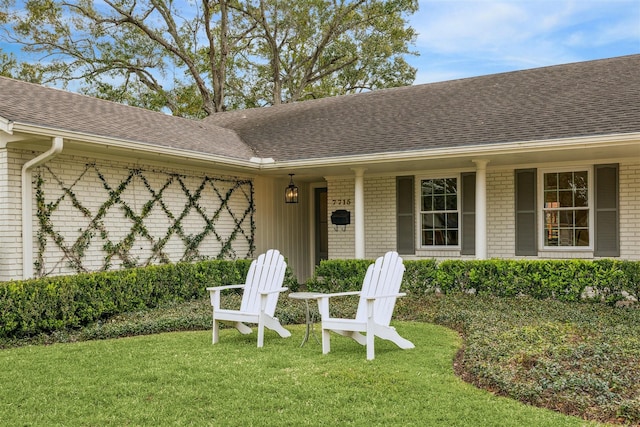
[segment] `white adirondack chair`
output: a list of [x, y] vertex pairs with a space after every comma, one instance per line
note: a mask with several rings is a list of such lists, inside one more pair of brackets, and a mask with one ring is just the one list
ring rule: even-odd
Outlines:
[[[208, 287], [212, 307], [213, 331], [212, 344], [219, 343], [219, 321], [233, 322], [237, 330], [244, 335], [253, 332], [245, 323], [258, 323], [258, 336], [257, 347], [263, 347], [265, 327], [275, 331], [282, 337], [288, 337], [292, 334], [280, 324], [279, 320], [274, 317], [275, 310], [280, 292], [286, 291], [288, 288], [282, 286], [284, 279], [286, 264], [282, 255], [276, 249], [271, 249], [251, 263], [244, 285], [233, 285], [214, 287]], [[220, 297], [222, 290], [244, 288], [240, 310], [220, 309]]]
[[[395, 305], [396, 298], [407, 294], [399, 292], [400, 287], [405, 268], [402, 260], [396, 252], [389, 252], [379, 258], [368, 268], [361, 291], [347, 292], [317, 295], [322, 327], [322, 346], [324, 355], [330, 351], [330, 331], [352, 338], [362, 345], [367, 345], [367, 359], [371, 360], [375, 358], [374, 340], [375, 336], [391, 341], [403, 349], [410, 349], [415, 347], [413, 343], [400, 336], [394, 328], [389, 325]], [[360, 298], [355, 319], [347, 319], [330, 317], [329, 310], [329, 300], [333, 297], [359, 294]]]

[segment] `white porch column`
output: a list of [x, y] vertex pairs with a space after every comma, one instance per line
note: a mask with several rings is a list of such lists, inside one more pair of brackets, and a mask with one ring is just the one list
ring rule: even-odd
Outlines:
[[354, 168], [355, 176], [354, 201], [355, 206], [354, 207], [355, 212], [354, 216], [355, 228], [355, 259], [365, 259], [365, 230], [364, 223], [365, 219], [364, 208], [364, 172], [367, 168]]
[[475, 209], [476, 223], [476, 231], [475, 235], [476, 249], [476, 259], [487, 259], [487, 210], [486, 187], [486, 167], [489, 161], [484, 159], [472, 160], [476, 165], [476, 205]]

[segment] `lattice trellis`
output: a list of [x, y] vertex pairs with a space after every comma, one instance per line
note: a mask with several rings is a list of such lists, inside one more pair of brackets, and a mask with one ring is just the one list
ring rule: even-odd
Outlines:
[[[39, 167], [35, 182], [38, 223], [38, 251], [35, 268], [38, 277], [46, 276], [63, 265], [75, 272], [107, 270], [117, 264], [123, 267], [133, 267], [175, 261], [189, 261], [216, 258], [252, 257], [254, 252], [255, 212], [252, 180], [189, 176], [165, 172], [130, 169], [115, 183], [111, 183], [95, 164], [87, 164], [72, 183], [68, 184], [48, 166]], [[91, 188], [91, 202], [76, 194], [83, 186]], [[55, 246], [56, 260], [48, 259], [52, 256], [46, 247], [51, 241]], [[101, 253], [100, 266], [96, 268], [95, 252]], [[176, 242], [180, 243], [181, 255], [176, 259]], [[176, 199], [182, 199], [183, 205], [176, 208]], [[95, 201], [98, 195], [104, 195], [105, 200]], [[237, 254], [236, 248], [242, 248], [246, 253]], [[74, 231], [70, 232], [68, 223], [74, 224]], [[60, 224], [53, 224], [55, 216], [59, 219]], [[99, 181], [103, 189], [94, 188]], [[116, 223], [118, 230], [110, 229]], [[63, 204], [66, 211], [61, 213]]]

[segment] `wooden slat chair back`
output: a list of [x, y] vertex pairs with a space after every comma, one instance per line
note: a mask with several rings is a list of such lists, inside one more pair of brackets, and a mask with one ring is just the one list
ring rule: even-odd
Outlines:
[[[389, 252], [383, 257], [378, 258], [375, 262], [368, 267], [363, 283], [358, 307], [356, 315], [356, 320], [366, 321], [367, 315], [367, 298], [370, 297], [374, 298], [378, 295], [395, 295], [399, 293], [400, 288], [405, 268], [402, 259], [394, 252]], [[374, 300], [374, 321], [379, 324], [388, 325], [391, 320], [397, 297], [391, 296], [387, 298], [379, 298]]]
[[279, 299], [280, 292], [271, 292], [281, 287], [284, 280], [286, 265], [284, 258], [277, 250], [271, 250], [266, 253], [260, 255], [257, 259], [252, 262], [246, 278], [245, 287], [240, 308], [242, 312], [256, 313], [260, 312], [261, 296], [262, 293], [269, 293], [266, 297], [266, 305], [264, 310], [266, 314], [273, 316]]
[[[352, 338], [367, 348], [367, 359], [372, 360], [375, 356], [374, 342], [376, 337], [392, 341], [402, 349], [409, 349], [414, 348], [414, 344], [400, 336], [390, 323], [397, 298], [405, 295], [399, 291], [405, 269], [402, 259], [397, 252], [387, 252], [383, 257], [379, 257], [374, 263], [368, 267], [363, 283], [362, 290], [357, 292], [346, 292], [330, 294], [317, 294], [318, 302], [321, 318], [323, 354], [330, 352], [330, 331]], [[359, 303], [355, 318], [351, 319], [334, 318], [330, 316], [329, 303], [331, 298], [346, 295], [360, 295]]]
[[[292, 334], [282, 326], [274, 316], [280, 293], [287, 290], [283, 285], [286, 267], [285, 259], [277, 250], [273, 249], [261, 255], [251, 263], [244, 285], [233, 285], [214, 287], [208, 287], [212, 308], [212, 319], [213, 323], [212, 340], [213, 344], [219, 342], [219, 321], [233, 322], [237, 330], [246, 335], [253, 331], [244, 323], [258, 323], [258, 339], [257, 346], [262, 348], [264, 340], [264, 327], [275, 330], [281, 337], [288, 337]], [[243, 295], [239, 310], [221, 309], [220, 304], [222, 290], [243, 288]]]

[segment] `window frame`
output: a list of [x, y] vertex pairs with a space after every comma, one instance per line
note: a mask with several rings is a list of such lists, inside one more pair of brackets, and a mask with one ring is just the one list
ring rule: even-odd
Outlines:
[[[417, 212], [416, 228], [417, 246], [419, 250], [442, 251], [460, 251], [462, 246], [461, 242], [463, 235], [462, 224], [461, 173], [446, 173], [439, 175], [426, 175], [416, 176], [416, 214]], [[440, 180], [449, 179], [456, 179], [456, 213], [458, 218], [457, 223], [458, 236], [456, 245], [427, 245], [423, 244], [422, 226], [423, 222], [423, 213], [436, 212], [439, 211], [422, 211], [422, 182], [425, 180]]]
[[[538, 169], [537, 183], [538, 223], [538, 246], [541, 251], [558, 252], [593, 252], [594, 248], [595, 229], [594, 170], [593, 165], [576, 165], [551, 168]], [[545, 179], [545, 175], [551, 173], [563, 173], [566, 172], [587, 172], [587, 202], [588, 220], [589, 242], [587, 246], [550, 246], [545, 244]]]

